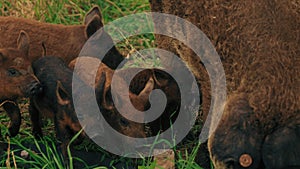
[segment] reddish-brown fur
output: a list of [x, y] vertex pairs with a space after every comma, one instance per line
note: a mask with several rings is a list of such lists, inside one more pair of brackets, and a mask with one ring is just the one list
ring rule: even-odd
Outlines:
[[[134, 115], [128, 104], [124, 103], [124, 100], [128, 98], [123, 95], [118, 95], [112, 99], [111, 90], [111, 77], [107, 77], [105, 72], [101, 72], [101, 76], [99, 80], [99, 84], [96, 89], [97, 96], [97, 100], [100, 107], [101, 112], [104, 116], [106, 120], [114, 129], [123, 134], [128, 136], [141, 138], [146, 137], [145, 132], [144, 123], [137, 123], [133, 121], [127, 119], [120, 114], [118, 110], [115, 106], [115, 104], [119, 104], [121, 110], [128, 116], [132, 118]], [[147, 101], [148, 101], [148, 97], [153, 88], [154, 84], [153, 80], [149, 80], [141, 93], [142, 94], [137, 95], [129, 92], [129, 98], [131, 98], [133, 105], [136, 105], [139, 110], [145, 110], [145, 106]], [[116, 83], [119, 84], [115, 90], [121, 91], [119, 90], [124, 91], [125, 87], [124, 83], [127, 83], [118, 75], [115, 80]], [[142, 116], [139, 120], [143, 120]], [[103, 78], [105, 80], [103, 83]], [[105, 74], [105, 76], [102, 75]]]
[[4, 108], [8, 114], [11, 119], [11, 123], [9, 129], [10, 135], [14, 136], [18, 133], [21, 121], [20, 111], [16, 102], [14, 101], [19, 97], [28, 96], [35, 93], [38, 88], [38, 80], [28, 71], [30, 67], [30, 62], [28, 58], [29, 42], [29, 38], [26, 32], [23, 31], [19, 32], [19, 37], [15, 46], [15, 48], [6, 48], [0, 49], [0, 77], [1, 81], [0, 92], [0, 103]]
[[[128, 80], [129, 76], [138, 72], [135, 76], [130, 82], [129, 86], [129, 90], [135, 94], [139, 94], [146, 84], [151, 77], [154, 81], [154, 89], [160, 89], [166, 95], [167, 103], [165, 108], [163, 112], [160, 112], [161, 116], [155, 120], [147, 124], [150, 128], [152, 133], [150, 134], [155, 135], [159, 133], [157, 132], [163, 131], [169, 128], [171, 123], [173, 123], [177, 117], [181, 104], [181, 96], [178, 85], [174, 79], [167, 73], [162, 69], [146, 69], [142, 71], [140, 68], [129, 68], [125, 69], [119, 70], [116, 71], [118, 75], [123, 77], [123, 78]], [[138, 109], [138, 108], [133, 101], [133, 105]], [[150, 107], [149, 103], [145, 107]], [[154, 106], [156, 105], [151, 105]]]
[[[153, 89], [160, 89], [166, 94], [167, 98], [167, 104], [162, 116], [156, 120], [147, 124], [149, 125], [153, 135], [156, 135], [160, 130], [164, 130], [168, 129], [170, 125], [170, 121], [174, 121], [177, 116], [176, 110], [177, 112], [180, 108], [180, 95], [179, 88], [177, 84], [173, 78], [162, 70], [158, 69], [146, 69], [140, 72], [141, 68], [128, 68], [114, 71], [105, 65], [95, 58], [85, 57], [81, 57], [80, 64], [75, 64], [78, 58], [73, 60], [69, 65], [73, 70], [76, 65], [78, 73], [81, 78], [90, 85], [97, 88], [101, 79], [101, 74], [104, 73], [106, 74], [106, 80], [104, 89], [104, 93], [110, 92], [111, 81], [113, 75], [117, 76], [118, 81], [115, 81], [118, 85], [116, 90], [124, 91], [128, 88], [121, 83], [127, 83], [130, 75], [139, 72], [132, 80], [129, 85], [129, 97], [132, 104], [137, 110], [142, 111], [146, 110], [150, 105], [148, 99], [150, 92], [143, 98], [139, 98], [139, 95], [144, 92], [145, 87], [149, 82], [152, 78], [154, 84]], [[89, 68], [97, 62], [100, 64], [95, 78], [95, 82], [87, 82], [90, 74], [85, 68]], [[122, 109], [130, 111], [124, 103]], [[107, 104], [104, 99], [103, 105]], [[125, 97], [120, 99], [126, 99]], [[130, 130], [129, 133], [133, 133]], [[172, 113], [173, 115], [171, 119]]]
[[[128, 120], [128, 125], [124, 127], [123, 125], [114, 125], [121, 123], [117, 120], [125, 120], [125, 118], [120, 118], [121, 116], [115, 106], [111, 97], [111, 86], [112, 76], [114, 75], [115, 71], [111, 69], [96, 58], [88, 57], [75, 58], [69, 65], [73, 70], [76, 64], [76, 72], [83, 81], [91, 86], [96, 89], [98, 103], [102, 109], [102, 113], [108, 122], [118, 131], [126, 135], [133, 137], [145, 137], [144, 128], [144, 124], [135, 123]], [[148, 100], [149, 95], [154, 86], [152, 80], [147, 79], [148, 86], [145, 85], [141, 88], [142, 92], [138, 94], [133, 93], [129, 91], [129, 96], [134, 104], [140, 111], [145, 110], [146, 104]], [[116, 90], [120, 90], [123, 91], [127, 87], [123, 84], [127, 82], [125, 82], [122, 76], [116, 76], [117, 81], [116, 82], [118, 85]], [[90, 68], [92, 66], [98, 66], [94, 68], [97, 70], [95, 81], [88, 81], [91, 79], [90, 74], [86, 68]], [[121, 104], [122, 110], [132, 116], [130, 108], [125, 104]], [[115, 100], [124, 100], [127, 98], [121, 95]], [[77, 63], [79, 59], [79, 63], [75, 64]]]
[[[291, 120], [295, 126], [299, 125], [299, 104], [300, 83], [299, 70], [300, 18], [300, 4], [297, 0], [285, 1], [265, 0], [261, 1], [255, 0], [235, 1], [215, 0], [209, 1], [189, 0], [185, 1], [171, 0], [164, 1], [152, 0], [152, 10], [174, 14], [190, 21], [197, 26], [208, 36], [221, 58], [226, 74], [228, 97], [224, 114], [217, 130], [210, 140], [210, 153], [216, 168], [241, 168], [238, 157], [243, 153], [249, 153], [253, 159], [253, 164], [248, 168], [261, 168], [294, 167], [288, 165], [299, 165], [299, 145], [288, 140], [299, 140], [300, 135], [289, 135], [284, 138], [277, 138], [273, 140], [282, 142], [272, 142], [274, 148], [276, 144], [281, 147], [287, 147], [286, 151], [281, 151], [285, 148], [278, 148], [279, 152], [273, 153], [268, 149], [261, 149], [264, 137], [274, 138], [273, 132], [278, 135], [277, 131], [290, 131], [288, 133], [299, 131], [299, 127], [286, 129]], [[158, 36], [158, 42], [159, 46], [170, 50], [179, 55], [193, 72], [201, 85], [203, 103], [204, 119], [208, 111], [210, 99], [209, 79], [200, 59], [194, 55], [192, 51], [181, 43], [173, 41], [166, 37]], [[193, 37], [188, 31], [182, 31], [189, 38]], [[289, 157], [292, 161], [281, 161], [285, 157]], [[165, 25], [166, 30], [173, 25]], [[271, 158], [265, 158], [265, 154], [269, 154]], [[294, 150], [288, 144], [294, 144]], [[270, 139], [266, 140], [270, 145]], [[284, 162], [279, 165], [278, 161]]]
[[77, 57], [82, 47], [88, 38], [96, 31], [103, 26], [102, 19], [99, 8], [94, 6], [87, 14], [83, 25], [73, 25], [69, 26], [57, 24], [44, 23], [33, 20], [23, 18], [9, 17], [0, 17], [0, 48], [14, 47], [20, 30], [23, 30], [27, 32], [31, 39], [30, 44], [29, 56], [31, 60], [35, 60], [41, 56], [42, 52], [41, 46], [43, 42], [47, 48], [47, 55], [59, 56], [64, 59], [67, 63], [76, 57]]
[[[20, 64], [17, 66], [22, 67], [29, 66], [32, 61], [46, 54], [49, 55], [56, 55], [61, 57], [67, 62], [78, 56], [79, 52], [86, 41], [90, 36], [103, 26], [102, 20], [102, 16], [98, 7], [93, 7], [87, 14], [85, 18], [84, 25], [77, 25], [69, 26], [43, 23], [36, 21], [22, 18], [8, 17], [0, 17], [0, 47], [4, 47], [1, 50], [1, 61], [8, 58], [11, 59], [5, 62], [0, 64], [4, 65], [1, 71], [7, 69], [5, 66], [12, 66], [10, 62], [15, 62], [12, 64]], [[22, 81], [25, 82], [24, 76], [16, 78], [5, 79], [7, 74], [3, 72], [1, 78], [2, 84], [0, 88], [0, 101], [6, 99], [24, 95], [24, 90], [32, 83], [27, 80], [28, 84], [19, 83]], [[12, 137], [18, 133], [21, 118], [18, 108], [14, 102], [7, 102], [3, 105], [5, 110], [10, 112], [9, 114], [15, 123], [11, 123], [16, 127], [10, 127]], [[26, 34], [27, 40], [24, 49], [22, 51], [18, 49], [11, 49], [15, 46], [19, 31], [24, 29], [27, 33]], [[110, 53], [113, 53], [117, 61], [110, 62], [110, 58], [103, 59], [108, 65], [114, 68], [119, 63], [118, 59], [122, 60], [124, 58], [113, 48]], [[28, 70], [26, 68], [20, 72], [24, 73]], [[28, 33], [32, 39], [29, 42], [29, 37]], [[43, 52], [43, 47], [47, 49]], [[14, 57], [18, 56], [18, 58]]]

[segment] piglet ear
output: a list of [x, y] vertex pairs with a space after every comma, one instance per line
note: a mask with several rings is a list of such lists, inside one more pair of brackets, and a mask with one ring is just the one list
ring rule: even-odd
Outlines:
[[96, 89], [97, 100], [101, 108], [103, 108], [107, 110], [111, 110], [113, 109], [113, 105], [111, 93], [111, 88], [106, 86], [106, 83], [107, 77], [105, 72], [102, 72], [99, 82]]
[[0, 65], [4, 62], [5, 58], [5, 57], [0, 51]]
[[58, 104], [62, 105], [66, 105], [70, 103], [70, 99], [69, 95], [65, 89], [64, 88], [60, 81], [57, 81], [56, 91], [56, 95]]
[[44, 40], [42, 43], [42, 47], [43, 51], [42, 56], [43, 57], [47, 55], [47, 51], [46, 46]]
[[84, 24], [87, 25], [88, 25], [94, 16], [98, 16], [101, 22], [101, 23], [103, 27], [102, 19], [102, 15], [100, 9], [100, 8], [96, 5], [94, 6], [87, 12], [85, 17], [84, 20]]
[[85, 30], [85, 34], [86, 38], [87, 38], [91, 37], [94, 33], [102, 27], [103, 27], [103, 26], [102, 22], [99, 16], [94, 16], [90, 22], [86, 25]]
[[152, 75], [154, 79], [155, 83], [156, 84], [161, 87], [162, 86], [168, 86], [168, 81], [169, 77], [167, 73], [165, 71], [158, 69], [152, 69]]
[[134, 95], [136, 94], [129, 93], [129, 97], [130, 97], [132, 103], [136, 109], [140, 111], [144, 111], [146, 108], [149, 102], [149, 97], [151, 93], [154, 88], [154, 81], [152, 77], [150, 77], [144, 88], [139, 94], [140, 95]]
[[27, 33], [25, 31], [21, 30], [17, 41], [18, 49], [22, 51], [27, 55], [25, 56], [28, 56], [29, 50], [29, 44], [30, 42], [29, 37]]
[[91, 36], [99, 29], [104, 25], [102, 21], [103, 18], [102, 17], [100, 10], [98, 6], [94, 6], [86, 15], [84, 21], [85, 27], [86, 25], [85, 32], [86, 38], [89, 38]]
[[74, 70], [77, 60], [77, 58], [76, 58], [72, 60], [68, 65], [69, 68], [73, 70]]
[[139, 94], [137, 98], [139, 100], [140, 100], [145, 106], [148, 101], [149, 97], [149, 96], [152, 91], [154, 88], [154, 81], [152, 77], [150, 77], [144, 88]]

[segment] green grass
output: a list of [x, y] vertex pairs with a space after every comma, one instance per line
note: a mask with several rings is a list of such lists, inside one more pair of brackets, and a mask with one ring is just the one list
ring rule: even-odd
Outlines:
[[[103, 17], [104, 23], [107, 24], [120, 17], [145, 11], [150, 11], [150, 7], [147, 0], [50, 0], [46, 1], [42, 0], [35, 0], [31, 1], [27, 0], [9, 1], [0, 0], [0, 16], [14, 16], [28, 18], [51, 23], [70, 25], [75, 25], [82, 24], [86, 12], [94, 5], [98, 5], [101, 9]], [[28, 113], [28, 100], [24, 99], [19, 102], [21, 107], [22, 115], [23, 119], [20, 134], [10, 140], [3, 138], [1, 138], [3, 142], [9, 142], [18, 145], [29, 152], [32, 157], [29, 161], [19, 157], [9, 152], [11, 166], [6, 163], [7, 157], [7, 153], [0, 161], [1, 166], [7, 168], [14, 168], [13, 161], [15, 160], [17, 166], [29, 164], [34, 168], [45, 168], [49, 169], [60, 168], [65, 168], [65, 164], [61, 161], [61, 155], [57, 151], [55, 146], [56, 142], [53, 124], [49, 119], [44, 125], [43, 130], [46, 137], [41, 141], [36, 140], [28, 133], [31, 133], [31, 124]], [[154, 35], [150, 34], [145, 34], [128, 38], [117, 45], [118, 48], [124, 56], [133, 54], [142, 49], [152, 48], [155, 47], [154, 42]], [[197, 140], [188, 142], [189, 146], [179, 145], [174, 148], [177, 157], [176, 166], [183, 169], [188, 168], [200, 168], [194, 161], [198, 148]], [[129, 65], [131, 67], [143, 67], [160, 66], [160, 60], [154, 56], [145, 56], [137, 54], [135, 57], [130, 58]], [[23, 145], [27, 143], [33, 143], [37, 146], [41, 143], [46, 145], [46, 153], [42, 154], [35, 154]], [[7, 114], [0, 110], [1, 130], [3, 137], [7, 132], [7, 128], [9, 121]], [[143, 158], [138, 161], [139, 168], [156, 168], [156, 163], [149, 159]], [[79, 149], [95, 149], [94, 145], [88, 143], [75, 147]], [[126, 158], [116, 158], [116, 156], [111, 156], [115, 159], [112, 163], [120, 161], [126, 162], [136, 162], [135, 160], [131, 161]], [[69, 163], [69, 167], [72, 169], [72, 160], [81, 160], [70, 158]], [[195, 147], [190, 152], [184, 147], [190, 147], [191, 145]], [[98, 150], [103, 152], [104, 156], [109, 156], [110, 154], [102, 150]], [[132, 25], [128, 24], [128, 30], [133, 30]], [[69, 152], [69, 157], [72, 157], [71, 153]], [[157, 142], [164, 141], [162, 140], [157, 140]], [[93, 168], [88, 166], [87, 166], [87, 168]]]
[[115, 1], [107, 0], [49, 0], [51, 1], [35, 0], [31, 1], [27, 0], [9, 1], [6, 1], [0, 0], [0, 12], [1, 16], [21, 16], [27, 18], [31, 18], [42, 21], [52, 23], [59, 23], [68, 25], [73, 24], [81, 24], [83, 20], [85, 13], [94, 5], [98, 5], [101, 9], [104, 21], [106, 23], [110, 22], [116, 19], [127, 15], [145, 11], [150, 11], [150, 7], [147, 0], [113, 0]]

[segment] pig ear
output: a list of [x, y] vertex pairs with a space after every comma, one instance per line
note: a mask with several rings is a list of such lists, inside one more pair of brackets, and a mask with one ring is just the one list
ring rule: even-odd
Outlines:
[[0, 66], [1, 66], [5, 63], [3, 63], [6, 59], [4, 55], [0, 52]]
[[94, 6], [87, 12], [84, 20], [84, 24], [87, 25], [88, 25], [94, 16], [98, 16], [100, 19], [102, 25], [103, 27], [102, 19], [102, 15], [100, 9], [96, 4], [95, 6]]
[[57, 81], [56, 92], [57, 102], [61, 105], [66, 105], [70, 103], [70, 100], [69, 95], [65, 89], [64, 88], [60, 81]]
[[73, 70], [74, 70], [76, 64], [77, 58], [73, 59], [69, 64], [68, 67]]
[[85, 34], [86, 38], [88, 38], [93, 35], [96, 31], [102, 27], [103, 27], [102, 21], [101, 20], [99, 16], [94, 16], [90, 22], [86, 25], [85, 30]]
[[43, 57], [47, 55], [46, 46], [45, 47], [45, 42], [43, 40], [42, 45], [43, 50], [42, 57]]
[[168, 79], [169, 77], [167, 73], [159, 69], [152, 69], [152, 73], [155, 83], [159, 86], [167, 86], [168, 84]]
[[106, 87], [105, 85], [106, 81], [106, 76], [105, 72], [102, 72], [101, 77], [97, 86], [96, 93], [97, 98], [99, 105], [105, 109], [109, 110], [113, 109], [112, 98], [110, 92], [111, 92], [110, 87]]
[[18, 49], [22, 51], [28, 56], [29, 48], [29, 44], [30, 42], [29, 37], [27, 33], [25, 31], [21, 30], [17, 41]]
[[99, 29], [104, 25], [102, 21], [102, 16], [100, 10], [98, 6], [95, 6], [86, 14], [85, 18], [84, 23], [86, 25], [85, 32], [86, 37], [89, 38], [91, 36]]
[[148, 102], [149, 96], [151, 92], [154, 88], [154, 81], [152, 77], [150, 77], [144, 88], [139, 94], [137, 97], [137, 99], [141, 101], [144, 105]]
[[5, 59], [6, 59], [4, 55], [0, 52], [0, 66]]

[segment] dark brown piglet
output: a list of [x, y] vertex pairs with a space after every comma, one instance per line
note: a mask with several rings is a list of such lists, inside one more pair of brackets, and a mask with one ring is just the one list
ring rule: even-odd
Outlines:
[[[165, 108], [160, 117], [153, 121], [148, 123], [152, 132], [152, 135], [156, 135], [158, 132], [163, 131], [169, 128], [171, 123], [175, 121], [177, 117], [181, 102], [181, 96], [180, 92], [179, 87], [175, 80], [172, 76], [162, 69], [147, 69], [143, 70], [142, 68], [130, 68], [115, 70], [117, 71], [112, 70], [100, 61], [99, 59], [90, 57], [81, 57], [77, 58], [70, 62], [69, 67], [74, 69], [76, 65], [76, 72], [80, 77], [84, 81], [91, 86], [102, 90], [110, 96], [110, 88], [113, 75], [118, 79], [115, 83], [119, 84], [117, 89], [122, 91], [127, 92], [129, 85], [129, 97], [132, 104], [137, 110], [142, 111], [146, 110], [150, 107], [149, 98], [151, 91], [147, 91], [150, 82], [153, 82], [153, 85], [151, 89], [160, 89], [166, 95], [167, 99], [167, 103]], [[103, 90], [100, 84], [102, 73], [106, 74], [106, 80], [105, 85]], [[91, 66], [98, 70], [94, 80], [90, 80], [92, 77], [90, 72]], [[104, 98], [99, 104], [104, 107], [108, 107]], [[111, 106], [111, 110], [117, 113], [117, 109], [113, 106]], [[121, 109], [126, 109], [126, 111], [130, 112], [129, 108], [125, 106], [124, 102], [124, 107]], [[130, 78], [133, 74], [137, 75], [129, 82]], [[106, 102], [112, 102], [111, 98], [105, 98], [109, 101]], [[123, 85], [128, 82], [127, 86]], [[113, 105], [113, 102], [108, 104]], [[126, 99], [125, 97], [120, 100]]]
[[[167, 100], [166, 106], [164, 110], [158, 118], [152, 121], [147, 124], [150, 128], [153, 136], [159, 133], [158, 132], [167, 130], [170, 126], [176, 120], [181, 104], [181, 96], [180, 92], [179, 87], [175, 80], [172, 76], [162, 69], [155, 68], [151, 69], [131, 68], [127, 69], [117, 70], [117, 73], [125, 79], [127, 79], [133, 74], [137, 73], [131, 81], [129, 85], [129, 89], [132, 93], [136, 94], [140, 94], [142, 90], [145, 86], [148, 83], [149, 79], [153, 79], [154, 83], [154, 89], [158, 89], [162, 91], [165, 95]], [[145, 106], [149, 109], [149, 102], [147, 102]], [[135, 105], [133, 101], [133, 105], [138, 109], [138, 105]]]
[[[121, 109], [130, 116], [134, 115], [132, 112], [131, 107], [124, 103], [127, 98], [123, 95], [119, 95], [113, 100], [111, 93], [111, 83], [115, 70], [113, 70], [101, 62], [99, 59], [91, 57], [79, 57], [70, 62], [69, 67], [73, 69], [76, 65], [76, 73], [85, 83], [94, 88], [95, 88], [96, 92], [97, 101], [101, 111], [105, 119], [114, 129], [123, 134], [128, 136], [141, 138], [145, 137], [144, 127], [144, 123], [137, 123], [129, 120], [124, 117], [120, 114], [118, 110], [115, 106], [114, 101], [119, 101]], [[128, 93], [131, 100], [138, 108], [141, 111], [145, 110], [148, 102], [148, 97], [154, 86], [153, 79], [148, 79], [142, 88], [139, 94], [135, 94], [131, 92]], [[115, 79], [118, 85], [116, 90], [124, 92], [128, 92], [126, 85], [126, 81], [124, 81], [123, 77], [116, 75]], [[94, 80], [91, 80], [91, 73], [89, 72], [91, 67], [93, 67], [97, 70], [96, 75]]]
[[[41, 117], [45, 116], [54, 120], [55, 129], [58, 140], [62, 142], [62, 150], [65, 156], [66, 154], [66, 148], [71, 138], [82, 129], [75, 111], [73, 103], [72, 94], [72, 80], [73, 74], [72, 70], [68, 68], [63, 60], [57, 57], [51, 56], [45, 56], [35, 61], [32, 65], [33, 71], [36, 76], [39, 80], [41, 84], [42, 88], [42, 92], [35, 95], [30, 98], [30, 104], [29, 111], [32, 123], [33, 135], [37, 138], [42, 137], [41, 121]], [[82, 132], [80, 136], [84, 136], [84, 132]]]
[[[90, 117], [89, 111], [88, 109], [93, 107], [92, 103], [93, 99], [96, 100], [93, 96], [84, 89], [89, 89], [95, 93], [95, 89], [82, 82], [81, 79], [74, 75], [72, 70], [66, 66], [65, 62], [58, 57], [50, 56], [46, 56], [39, 59], [33, 63], [33, 70], [36, 76], [42, 85], [43, 91], [37, 95], [31, 97], [30, 110], [31, 120], [33, 124], [33, 135], [38, 138], [42, 136], [40, 117], [45, 116], [52, 117], [54, 120], [57, 137], [62, 143], [61, 145], [64, 155], [66, 155], [66, 148], [70, 140], [74, 134], [80, 131], [82, 127], [78, 118], [83, 119], [80, 122], [87, 122], [88, 126], [86, 126], [88, 130], [101, 123], [101, 119]], [[105, 104], [102, 102], [98, 102], [102, 113], [105, 119], [117, 130], [122, 133], [127, 134], [129, 130], [133, 133], [131, 136], [141, 137], [145, 137], [143, 125], [134, 124], [130, 121], [118, 114], [117, 111], [110, 106], [106, 107], [109, 104]], [[78, 101], [84, 103], [84, 106], [75, 110], [74, 99], [81, 99]], [[106, 94], [103, 90], [108, 91], [106, 86], [102, 85], [101, 90], [96, 92], [97, 96]], [[72, 88], [72, 82], [74, 82], [74, 77], [77, 83], [79, 81], [79, 86]], [[87, 114], [83, 114], [79, 117], [76, 111], [80, 109]], [[105, 80], [110, 78], [99, 78], [104, 84], [109, 85]], [[95, 133], [101, 136], [102, 129]], [[86, 136], [85, 131], [80, 136]], [[94, 138], [94, 136], [88, 135]]]

